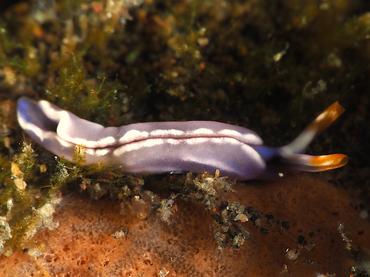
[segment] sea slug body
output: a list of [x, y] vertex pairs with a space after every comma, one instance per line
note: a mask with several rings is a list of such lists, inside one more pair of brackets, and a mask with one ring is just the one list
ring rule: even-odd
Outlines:
[[277, 161], [286, 168], [308, 171], [318, 171], [327, 170], [343, 166], [346, 162], [346, 155], [338, 154], [319, 156], [312, 156], [300, 154], [312, 140], [316, 134], [328, 126], [342, 113], [343, 109], [338, 103], [334, 103], [326, 110], [297, 137], [291, 144], [278, 148], [264, 146], [261, 138], [254, 132], [243, 127], [212, 121], [154, 122], [130, 124], [119, 127], [105, 127], [99, 124], [82, 119], [70, 112], [61, 109], [45, 100], [35, 101], [22, 96], [18, 101], [17, 108], [17, 116], [19, 124], [33, 140], [51, 152], [69, 161], [74, 161], [76, 149], [82, 149], [83, 157], [83, 163], [87, 165], [99, 163], [110, 165], [118, 165], [124, 172], [136, 174], [152, 174], [168, 172], [213, 172], [218, 169], [224, 175], [243, 180], [259, 178], [270, 171], [270, 161]]

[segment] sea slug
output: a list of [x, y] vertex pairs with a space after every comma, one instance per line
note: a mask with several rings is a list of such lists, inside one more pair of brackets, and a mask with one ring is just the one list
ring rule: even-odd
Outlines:
[[340, 154], [317, 156], [311, 156], [302, 153], [315, 136], [337, 119], [343, 111], [342, 106], [337, 102], [331, 105], [322, 113], [290, 144], [280, 147], [270, 147], [263, 145], [262, 139], [254, 132], [242, 127], [213, 121], [153, 122], [131, 124], [118, 127], [105, 127], [99, 124], [82, 119], [70, 112], [62, 109], [45, 100], [35, 101], [22, 96], [17, 102], [17, 116], [19, 124], [28, 135], [36, 142], [59, 157], [73, 162], [76, 158], [76, 150], [82, 155], [82, 163], [87, 165], [100, 163], [119, 166], [124, 172], [136, 174], [152, 174], [168, 172], [212, 172], [219, 170], [224, 175], [243, 180], [262, 178], [267, 175], [276, 174], [282, 170], [322, 171], [342, 167], [347, 161], [346, 155]]

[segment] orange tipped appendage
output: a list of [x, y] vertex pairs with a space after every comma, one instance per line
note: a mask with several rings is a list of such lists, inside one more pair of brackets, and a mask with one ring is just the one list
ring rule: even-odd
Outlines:
[[312, 168], [316, 171], [325, 171], [335, 169], [343, 166], [347, 164], [348, 160], [347, 156], [343, 154], [332, 154], [330, 155], [313, 156], [308, 159], [308, 165], [312, 166]]
[[302, 154], [307, 147], [319, 132], [320, 133], [330, 125], [344, 112], [344, 108], [337, 101], [327, 108], [320, 114], [316, 118], [312, 123], [308, 125], [304, 131], [294, 140], [289, 144], [280, 148], [279, 152], [284, 161], [288, 163], [290, 167], [298, 170], [312, 172], [324, 171], [342, 167], [347, 163], [348, 157], [343, 154], [335, 154], [314, 156]]
[[320, 132], [325, 129], [330, 125], [344, 112], [344, 108], [338, 103], [340, 102], [335, 102], [326, 109], [309, 125], [307, 129], [310, 129], [315, 131], [316, 132]]
[[316, 135], [320, 133], [330, 125], [344, 112], [344, 108], [338, 103], [340, 102], [335, 102], [326, 109], [320, 114], [316, 118], [313, 122], [309, 124], [299, 136], [286, 146], [282, 147], [282, 151], [289, 153], [298, 153], [303, 152]]

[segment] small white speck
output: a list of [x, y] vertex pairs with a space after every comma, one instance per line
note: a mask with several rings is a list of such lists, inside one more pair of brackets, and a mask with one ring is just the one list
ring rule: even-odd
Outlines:
[[359, 216], [360, 214], [360, 218], [363, 219], [367, 219], [368, 217], [368, 211], [366, 210], [361, 210]]
[[320, 277], [336, 277], [336, 274], [334, 273], [324, 273], [326, 274], [321, 273], [317, 273], [317, 275], [315, 276]]
[[117, 231], [111, 235], [116, 239], [121, 239], [126, 237], [128, 233], [128, 230], [124, 229]]
[[288, 259], [293, 261], [297, 259], [298, 258], [300, 253], [299, 252], [297, 249], [288, 249], [290, 248], [286, 249], [286, 256]]
[[36, 257], [36, 258], [41, 256], [43, 254], [41, 250], [40, 252], [40, 249], [34, 248], [30, 248], [29, 250], [28, 248], [27, 254], [31, 256], [32, 257]]
[[159, 277], [166, 277], [169, 273], [169, 271], [167, 269], [164, 268], [160, 269], [160, 270], [157, 275]]

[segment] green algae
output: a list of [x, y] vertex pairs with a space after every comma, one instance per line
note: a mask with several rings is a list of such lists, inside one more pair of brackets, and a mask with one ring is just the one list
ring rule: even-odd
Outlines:
[[[42, 1], [17, 4], [1, 14], [0, 22], [0, 100], [9, 99], [13, 101], [20, 95], [47, 99], [88, 119], [107, 125], [117, 125], [143, 121], [164, 120], [216, 120], [238, 124], [258, 131], [268, 144], [281, 145], [293, 138], [315, 115], [331, 102], [339, 100], [348, 110], [345, 120], [321, 138], [320, 142], [313, 145], [310, 151], [342, 151], [350, 155], [353, 163], [340, 174], [341, 185], [360, 191], [365, 202], [369, 195], [369, 132], [364, 133], [369, 119], [369, 88], [370, 32], [369, 5], [364, 1], [274, 1], [163, 1], [72, 1], [65, 0], [46, 4]], [[217, 224], [215, 237], [220, 246], [231, 245], [238, 248], [248, 236], [241, 222], [245, 211], [233, 203], [222, 203], [222, 192], [230, 190], [232, 182], [216, 175], [184, 176], [173, 179], [127, 176], [118, 170], [95, 167], [87, 168], [61, 161], [39, 148], [33, 148], [13, 121], [9, 121], [6, 117], [14, 117], [14, 110], [0, 116], [0, 125], [13, 134], [0, 132], [0, 172], [1, 250], [5, 253], [17, 248], [39, 228], [54, 225], [46, 219], [51, 217], [62, 190], [82, 190], [95, 199], [108, 196], [123, 201], [139, 198], [149, 202], [165, 222], [170, 221], [174, 214], [173, 207], [177, 199], [198, 202], [213, 213]], [[163, 198], [153, 195], [153, 191], [159, 195], [168, 194]]]

